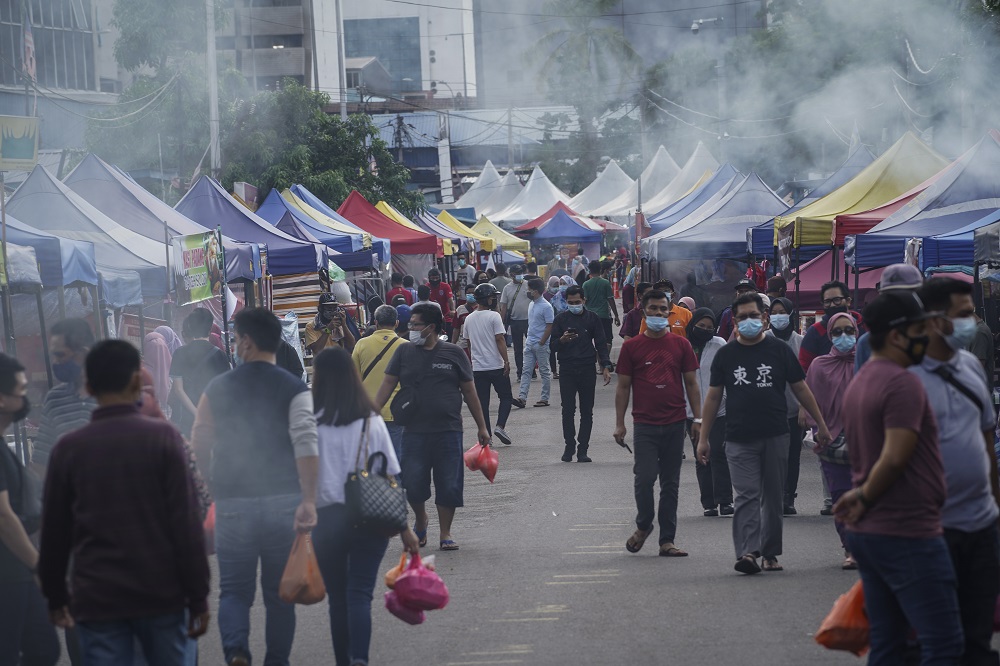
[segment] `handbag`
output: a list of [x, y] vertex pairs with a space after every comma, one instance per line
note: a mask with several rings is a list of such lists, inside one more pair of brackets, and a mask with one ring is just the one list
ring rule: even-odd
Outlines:
[[401, 384], [397, 393], [390, 404], [390, 410], [395, 424], [404, 426], [408, 425], [420, 411], [419, 398], [419, 389], [420, 385], [429, 372], [440, 345], [436, 344], [434, 348], [427, 356], [427, 361], [418, 376], [418, 380], [414, 384], [405, 386]]
[[[407, 507], [405, 491], [393, 476], [387, 474], [387, 459], [384, 453], [378, 451], [368, 457], [369, 429], [369, 416], [363, 424], [361, 439], [355, 465], [356, 469], [349, 475], [345, 485], [345, 502], [351, 523], [356, 527], [388, 536], [397, 534], [407, 526]], [[375, 472], [379, 460], [382, 464], [382, 473]], [[362, 460], [366, 461], [364, 467], [359, 467]]]
[[846, 435], [842, 433], [837, 437], [827, 446], [819, 450], [817, 455], [822, 460], [834, 464], [846, 465], [850, 464], [846, 439]]

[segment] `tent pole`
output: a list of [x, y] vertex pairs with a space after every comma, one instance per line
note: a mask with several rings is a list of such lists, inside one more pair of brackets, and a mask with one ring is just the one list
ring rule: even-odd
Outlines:
[[795, 306], [796, 310], [800, 310], [800, 273], [801, 263], [800, 265], [801, 253], [800, 246], [796, 246], [795, 251], [796, 256], [795, 259]]
[[145, 320], [144, 307], [144, 303], [138, 306], [139, 312], [140, 348], [140, 353], [141, 353], [145, 338], [146, 333]]
[[[838, 249], [835, 245], [831, 249], [831, 280], [839, 280], [839, 272]], [[845, 272], [845, 279], [847, 277]]]
[[47, 375], [48, 386], [51, 390], [54, 384], [54, 381], [49, 350], [44, 313], [43, 300], [43, 294], [41, 289], [36, 291], [36, 303], [40, 327], [40, 334]]
[[843, 254], [842, 254], [844, 262], [844, 271], [845, 281], [847, 280], [848, 272], [848, 264], [846, 256], [846, 252], [844, 248], [840, 248]]
[[66, 319], [65, 291], [65, 286], [60, 286], [57, 292], [58, 296], [58, 305], [59, 309], [60, 319]]
[[107, 333], [105, 329], [103, 319], [102, 321], [99, 299], [99, 291], [97, 285], [91, 285], [91, 291], [93, 308], [93, 312], [95, 319], [95, 323], [97, 338], [99, 340], [105, 337]]
[[984, 307], [985, 297], [979, 277], [979, 263], [977, 260], [973, 265], [974, 274], [973, 275], [973, 290], [974, 298], [976, 298], [976, 294], [980, 295], [975, 304], [976, 310], [980, 317], [985, 319], [985, 309]]
[[[858, 303], [859, 295], [859, 272], [857, 266], [853, 267], [854, 279], [854, 286], [853, 301], [856, 307], [860, 307], [860, 304]], [[845, 278], [846, 276], [846, 267], [845, 269]]]
[[231, 365], [233, 365], [233, 359], [231, 347], [231, 342], [227, 312], [228, 277], [226, 271], [226, 267], [225, 248], [222, 241], [221, 225], [216, 227], [216, 233], [220, 250], [221, 273], [223, 282], [221, 292], [221, 296], [223, 327], [223, 337], [225, 349], [225, 354]]

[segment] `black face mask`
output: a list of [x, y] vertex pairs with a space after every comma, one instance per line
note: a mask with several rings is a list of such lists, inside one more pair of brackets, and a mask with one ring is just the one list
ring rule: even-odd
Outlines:
[[914, 365], [920, 365], [925, 356], [927, 348], [929, 344], [929, 336], [926, 335], [913, 337], [909, 337], [904, 334], [904, 337], [907, 341], [907, 345], [903, 350]]
[[714, 331], [697, 327], [693, 327], [689, 335], [691, 342], [697, 346], [703, 346], [715, 336]]
[[431, 278], [433, 279], [429, 279], [429, 284], [433, 286], [437, 286], [441, 282], [440, 278], [435, 279]]
[[27, 396], [23, 396], [23, 406], [12, 414], [12, 421], [17, 422], [24, 420], [28, 415], [31, 409], [29, 398]]
[[840, 313], [848, 313], [848, 308], [846, 304], [839, 306], [824, 308], [824, 313], [827, 320], [834, 315]]

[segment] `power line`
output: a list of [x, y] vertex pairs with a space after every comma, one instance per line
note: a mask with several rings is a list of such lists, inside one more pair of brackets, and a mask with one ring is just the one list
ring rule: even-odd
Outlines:
[[747, 0], [709, 5], [702, 5], [698, 7], [653, 10], [637, 12], [620, 12], [601, 14], [594, 14], [580, 13], [568, 14], [529, 12], [517, 12], [494, 10], [475, 9], [463, 7], [430, 4], [413, 0], [381, 0], [385, 2], [427, 8], [500, 15], [507, 16], [527, 16], [557, 18], [605, 18], [609, 19], [620, 18], [624, 16], [637, 16], [682, 13], [691, 13], [718, 8], [729, 8], [747, 4], [759, 4], [759, 0]]

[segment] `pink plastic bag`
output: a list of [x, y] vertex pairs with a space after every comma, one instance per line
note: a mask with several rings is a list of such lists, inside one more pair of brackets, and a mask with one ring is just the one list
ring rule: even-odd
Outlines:
[[478, 471], [479, 469], [478, 459], [481, 447], [478, 443], [474, 445], [463, 454], [463, 458], [466, 466], [470, 471]]
[[485, 446], [481, 446], [477, 461], [477, 467], [492, 484], [498, 468], [498, 453], [491, 447]]
[[394, 591], [403, 605], [415, 610], [436, 610], [445, 608], [450, 598], [447, 587], [439, 575], [424, 566], [418, 554], [414, 554], [406, 571], [398, 577], [395, 584]]
[[394, 616], [411, 625], [418, 625], [423, 623], [426, 618], [424, 611], [411, 609], [402, 604], [395, 591], [391, 590], [385, 593], [384, 597], [386, 609]]

